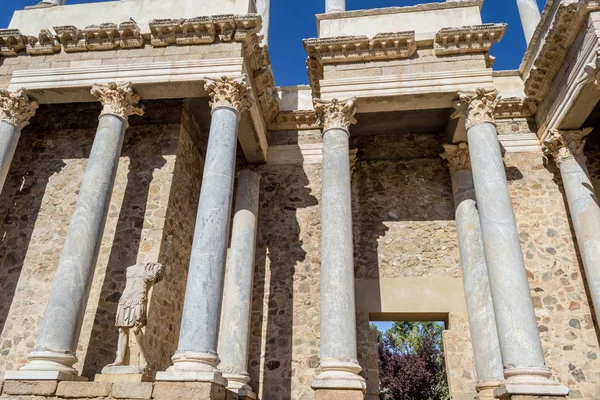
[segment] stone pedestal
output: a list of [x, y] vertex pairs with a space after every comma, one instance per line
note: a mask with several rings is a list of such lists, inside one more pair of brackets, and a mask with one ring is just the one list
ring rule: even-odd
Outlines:
[[455, 105], [457, 112], [455, 116], [463, 114], [466, 122], [474, 184], [481, 225], [483, 241], [504, 369], [504, 380], [499, 388], [494, 391], [494, 395], [505, 394], [521, 394], [521, 390], [526, 390], [529, 394], [544, 395], [568, 395], [568, 388], [550, 380], [551, 373], [545, 366], [542, 344], [540, 338], [516, 223], [506, 177], [506, 173], [493, 115], [497, 102], [497, 92], [479, 89], [472, 93], [461, 93], [459, 101]]
[[77, 373], [73, 366], [77, 360], [75, 354], [103, 233], [128, 117], [133, 114], [142, 115], [142, 110], [137, 107], [139, 97], [134, 95], [130, 84], [119, 86], [113, 83], [107, 86], [93, 86], [92, 93], [103, 103], [103, 109], [74, 212], [71, 221], [34, 351], [28, 355], [29, 362], [18, 372], [13, 372], [4, 377], [8, 379], [36, 379], [69, 380], [76, 379]]
[[345, 390], [332, 390], [320, 389], [316, 391], [315, 400], [365, 400], [365, 394], [359, 391]]
[[156, 382], [154, 386], [153, 395], [153, 400], [227, 400], [227, 391], [224, 386], [210, 382]]
[[321, 373], [313, 380], [311, 385], [316, 391], [355, 390], [358, 394], [347, 392], [348, 396], [362, 395], [366, 389], [365, 380], [357, 374], [362, 370], [357, 360], [357, 347], [352, 223], [349, 136], [349, 125], [355, 122], [353, 115], [356, 111], [354, 99], [341, 102], [334, 100], [330, 102], [315, 100], [318, 122], [323, 128], [322, 196], [321, 203], [322, 248], [321, 253], [321, 327], [320, 360]]
[[468, 146], [465, 142], [458, 145], [444, 145], [445, 152], [440, 156], [448, 161], [452, 184], [459, 246], [469, 321], [470, 332], [478, 381], [476, 387], [478, 394], [478, 399], [494, 399], [493, 392], [503, 379], [503, 371], [502, 360], [485, 256], [479, 214], [477, 207]]
[[228, 384], [218, 369], [219, 359], [217, 350], [227, 248], [230, 222], [237, 143], [238, 125], [240, 114], [246, 107], [249, 90], [243, 77], [231, 79], [225, 77], [217, 81], [207, 80], [206, 89], [211, 96], [212, 118], [193, 243], [186, 289], [178, 348], [172, 359], [175, 364], [166, 371], [157, 373], [156, 381], [187, 381], [210, 382], [224, 387]]
[[143, 374], [125, 373], [120, 374], [96, 374], [94, 378], [94, 382], [108, 383], [125, 382], [135, 383], [138, 382], [152, 382], [153, 378], [147, 375]]
[[30, 101], [24, 89], [12, 92], [8, 91], [0, 91], [0, 192], [5, 182], [18, 142], [22, 129], [29, 124], [29, 120], [33, 117], [38, 106], [36, 102]]

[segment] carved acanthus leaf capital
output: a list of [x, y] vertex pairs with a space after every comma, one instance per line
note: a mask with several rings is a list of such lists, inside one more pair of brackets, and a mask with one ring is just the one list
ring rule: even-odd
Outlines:
[[592, 127], [579, 130], [551, 130], [551, 135], [544, 141], [543, 146], [544, 154], [552, 156], [557, 164], [558, 164], [567, 159], [584, 157], [584, 149], [587, 135], [594, 129]]
[[459, 145], [443, 144], [444, 152], [440, 154], [441, 158], [447, 161], [450, 172], [450, 176], [454, 175], [456, 172], [464, 170], [471, 170], [471, 166], [469, 150], [467, 143], [461, 142]]
[[102, 114], [113, 114], [127, 120], [130, 115], [143, 115], [144, 111], [139, 105], [140, 97], [134, 93], [131, 82], [120, 85], [112, 82], [107, 85], [94, 85], [91, 90], [91, 94], [97, 98], [102, 103], [103, 107]]
[[21, 89], [16, 91], [0, 90], [0, 120], [8, 122], [20, 129], [21, 129], [28, 125], [30, 120], [35, 114], [38, 104], [28, 98], [25, 89]]
[[487, 90], [483, 88], [479, 88], [473, 92], [459, 92], [458, 99], [454, 101], [453, 106], [456, 110], [452, 116], [454, 118], [464, 117], [466, 122], [466, 128], [469, 129], [475, 124], [487, 122], [494, 123], [494, 113], [498, 103], [498, 91], [494, 89], [492, 90]]
[[356, 98], [352, 98], [350, 99], [342, 100], [334, 99], [330, 101], [324, 101], [320, 99], [313, 99], [313, 104], [317, 114], [317, 119], [316, 124], [321, 127], [324, 134], [327, 130], [334, 129], [342, 129], [349, 132], [350, 125], [354, 124], [357, 122], [354, 116], [357, 110], [355, 102], [356, 102]]
[[226, 107], [235, 109], [240, 113], [248, 107], [249, 107], [251, 90], [247, 84], [247, 79], [245, 75], [233, 78], [224, 76], [219, 79], [213, 80], [215, 79], [205, 78], [205, 89], [209, 94], [211, 98], [210, 104], [213, 110], [220, 107]]

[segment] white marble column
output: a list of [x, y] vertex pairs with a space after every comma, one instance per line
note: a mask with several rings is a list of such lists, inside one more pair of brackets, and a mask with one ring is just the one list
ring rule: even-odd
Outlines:
[[593, 130], [589, 128], [580, 130], [564, 131], [553, 130], [550, 138], [544, 142], [545, 152], [553, 157], [559, 167], [569, 208], [570, 214], [586, 275], [588, 286], [595, 310], [597, 321], [600, 321], [600, 209], [593, 185], [590, 179], [584, 154], [584, 148], [587, 135]]
[[65, 5], [66, 4], [66, 0], [44, 0], [40, 2], [59, 6], [61, 5]]
[[138, 106], [139, 97], [134, 94], [130, 83], [119, 85], [112, 83], [107, 86], [93, 86], [91, 93], [103, 104], [103, 108], [74, 212], [69, 227], [38, 337], [34, 350], [28, 355], [29, 363], [14, 374], [14, 379], [48, 379], [67, 380], [76, 379], [77, 372], [72, 366], [77, 362], [76, 353], [80, 332], [104, 229], [128, 118], [131, 114], [142, 115], [143, 111]]
[[346, 11], [346, 0], [325, 0], [326, 2], [326, 13], [337, 12], [342, 12]]
[[448, 162], [452, 184], [460, 255], [467, 306], [471, 338], [477, 375], [477, 385], [478, 399], [494, 399], [493, 393], [503, 379], [503, 367], [486, 262], [481, 231], [481, 227], [475, 197], [475, 193], [468, 146], [465, 142], [458, 145], [444, 145], [445, 151], [440, 156]]
[[517, 0], [517, 4], [524, 33], [527, 45], [529, 45], [532, 38], [541, 19], [541, 16], [536, 0]]
[[268, 45], [269, 43], [270, 21], [270, 14], [271, 0], [256, 0], [256, 6], [258, 14], [262, 17], [262, 26], [261, 33], [264, 37], [263, 44]]
[[14, 91], [0, 90], [0, 192], [5, 182], [20, 136], [22, 129], [29, 124], [29, 120], [34, 116], [38, 105], [36, 102], [30, 101], [24, 89]]
[[247, 107], [250, 90], [247, 86], [245, 76], [236, 78], [223, 77], [219, 80], [208, 79], [205, 88], [211, 97], [212, 117], [193, 242], [178, 346], [178, 349], [172, 359], [175, 364], [166, 371], [157, 373], [157, 380], [211, 382], [225, 387], [228, 383], [217, 368], [219, 361], [217, 350], [223, 291], [226, 256], [230, 223], [238, 132], [240, 113]]
[[260, 175], [250, 170], [244, 170], [238, 173], [235, 206], [228, 266], [226, 274], [225, 294], [223, 300], [222, 322], [219, 344], [219, 354], [221, 361], [219, 368], [223, 373], [228, 382], [227, 388], [237, 393], [247, 399], [255, 399], [256, 395], [248, 384], [250, 380], [247, 370], [248, 364], [248, 347], [250, 335], [251, 309], [255, 259], [255, 250], [259, 201]]
[[479, 210], [483, 241], [504, 368], [504, 380], [499, 388], [494, 391], [495, 396], [516, 395], [568, 395], [568, 388], [559, 385], [550, 379], [551, 373], [545, 366], [543, 349], [539, 333], [513, 209], [506, 177], [506, 173], [493, 115], [497, 102], [497, 90], [487, 91], [479, 88], [476, 92], [459, 93], [459, 100], [454, 104], [457, 109], [456, 117], [461, 115], [465, 118], [477, 204]]
[[327, 102], [315, 99], [314, 104], [318, 117], [318, 125], [322, 126], [323, 136], [322, 188], [321, 209], [321, 251], [320, 354], [321, 373], [312, 382], [312, 387], [317, 390], [341, 389], [358, 391], [361, 396], [366, 387], [364, 379], [357, 374], [362, 370], [357, 360], [357, 346], [353, 246], [349, 141], [349, 126], [355, 122], [354, 115], [356, 111], [355, 99], [343, 101], [334, 100]]

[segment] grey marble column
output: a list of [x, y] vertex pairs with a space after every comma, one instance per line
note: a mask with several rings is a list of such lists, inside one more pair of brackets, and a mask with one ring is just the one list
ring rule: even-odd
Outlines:
[[568, 389], [550, 380], [551, 373], [545, 366], [543, 350], [539, 333], [513, 209], [506, 177], [506, 173], [493, 115], [497, 102], [497, 92], [480, 89], [472, 93], [460, 93], [455, 117], [461, 114], [465, 117], [476, 197], [479, 210], [483, 241], [503, 362], [505, 380], [500, 387], [494, 391], [495, 396], [526, 394], [535, 395], [567, 395]]
[[0, 192], [5, 182], [20, 136], [22, 128], [29, 124], [29, 120], [33, 117], [38, 106], [36, 102], [30, 101], [24, 89], [14, 91], [8, 91], [4, 90], [0, 91]]
[[346, 11], [346, 0], [326, 0], [326, 13], [335, 12], [342, 12]]
[[217, 367], [219, 360], [217, 350], [230, 220], [237, 145], [238, 127], [241, 112], [246, 107], [249, 91], [244, 77], [231, 79], [225, 77], [216, 81], [208, 79], [205, 87], [212, 99], [212, 117], [193, 242], [184, 303], [178, 348], [173, 358], [174, 365], [166, 371], [157, 373], [157, 380], [170, 381], [188, 381], [211, 382], [224, 386], [228, 384]]
[[584, 148], [587, 136], [592, 130], [592, 128], [570, 131], [560, 131], [554, 130], [551, 137], [544, 142], [546, 154], [552, 155], [559, 167], [573, 225], [585, 271], [589, 289], [597, 318], [600, 322], [600, 209], [593, 185], [590, 179], [584, 154]]
[[130, 83], [119, 86], [113, 83], [106, 86], [94, 86], [91, 93], [103, 103], [103, 109], [76, 204], [60, 259], [34, 351], [28, 355], [29, 363], [22, 368], [16, 378], [72, 380], [77, 373], [73, 366], [77, 359], [75, 355], [104, 229], [128, 118], [132, 114], [142, 115], [142, 110], [137, 107], [139, 97], [134, 94]]
[[261, 32], [264, 36], [263, 44], [268, 45], [269, 43], [270, 21], [270, 12], [271, 0], [256, 0], [256, 6], [258, 14], [262, 17], [262, 27]]
[[248, 384], [250, 380], [247, 370], [248, 364], [248, 346], [250, 334], [251, 310], [255, 255], [260, 183], [260, 175], [249, 170], [243, 170], [238, 174], [235, 206], [228, 266], [226, 274], [225, 294], [223, 299], [222, 324], [219, 345], [219, 354], [221, 361], [219, 368], [223, 373], [228, 382], [227, 388], [246, 398], [257, 398]]
[[458, 145], [444, 145], [445, 152], [441, 154], [442, 158], [448, 161], [452, 184], [460, 255], [467, 306], [470, 330], [477, 376], [478, 399], [494, 399], [493, 392], [503, 379], [503, 367], [486, 262], [481, 231], [481, 227], [475, 197], [475, 193], [468, 146], [465, 142]]
[[320, 307], [321, 319], [320, 365], [322, 372], [312, 382], [313, 389], [351, 389], [364, 391], [366, 387], [364, 379], [357, 374], [362, 370], [357, 360], [357, 347], [353, 247], [349, 137], [349, 125], [356, 122], [353, 117], [356, 111], [355, 100], [325, 102], [315, 99], [314, 104], [318, 117], [318, 124], [323, 127], [323, 144], [321, 222], [321, 300]]
[[536, 0], [517, 0], [517, 4], [524, 33], [527, 45], [529, 45], [532, 38], [541, 19], [541, 16]]

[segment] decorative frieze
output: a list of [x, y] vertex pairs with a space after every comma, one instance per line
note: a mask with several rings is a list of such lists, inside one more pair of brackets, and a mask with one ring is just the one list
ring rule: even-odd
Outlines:
[[26, 50], [27, 54], [34, 55], [54, 54], [60, 52], [61, 46], [57, 38], [48, 29], [42, 29], [38, 37], [32, 36], [27, 36]]
[[498, 90], [487, 90], [483, 88], [479, 88], [472, 92], [459, 92], [459, 97], [453, 104], [453, 106], [456, 110], [452, 116], [454, 118], [465, 117], [466, 128], [468, 129], [476, 124], [485, 122], [494, 123], [494, 115], [498, 102]]
[[543, 142], [543, 150], [545, 155], [551, 155], [557, 164], [559, 164], [566, 159], [575, 157], [576, 158], [584, 157], [584, 149], [587, 135], [594, 129], [592, 127], [579, 130], [558, 130], [554, 129], [550, 131], [550, 136]]
[[509, 98], [501, 98], [498, 102], [494, 114], [494, 119], [500, 119], [523, 118], [531, 117], [537, 112], [537, 105], [535, 101], [529, 98], [515, 97], [511, 97]]
[[18, 29], [2, 29], [0, 32], [0, 55], [5, 56], [15, 56], [26, 48], [25, 41], [24, 37]]
[[232, 78], [224, 76], [216, 80], [206, 78], [205, 90], [209, 93], [211, 100], [210, 104], [213, 110], [220, 107], [225, 107], [232, 108], [241, 113], [244, 109], [248, 107], [250, 102], [249, 98], [251, 91], [247, 84], [245, 75], [238, 77]]
[[454, 175], [456, 172], [464, 170], [471, 170], [471, 166], [469, 150], [467, 143], [462, 142], [457, 145], [443, 144], [444, 152], [440, 154], [440, 157], [446, 161], [447, 161], [448, 167], [450, 171], [450, 176]]
[[132, 84], [130, 82], [120, 85], [113, 82], [106, 85], [94, 85], [91, 90], [91, 94], [97, 98], [102, 103], [103, 107], [102, 114], [111, 114], [116, 115], [126, 120], [131, 115], [143, 115], [144, 111], [139, 105], [140, 97], [133, 92]]
[[24, 89], [14, 91], [0, 90], [0, 120], [8, 122], [20, 129], [21, 129], [28, 125], [30, 120], [35, 114], [38, 104], [35, 102], [30, 100]]
[[[558, 73], [566, 57], [569, 50], [579, 34], [589, 12], [600, 9], [600, 3], [596, 0], [585, 0], [579, 1], [570, 0], [562, 1], [557, 10], [552, 25], [545, 36], [543, 45], [537, 56], [525, 81], [525, 94], [537, 101], [542, 101], [547, 94], [554, 79]], [[523, 65], [526, 65], [532, 54], [526, 54]]]
[[300, 130], [317, 129], [317, 113], [313, 110], [294, 110], [292, 111], [280, 111], [273, 122], [270, 127], [271, 130], [279, 131], [290, 130]]
[[323, 133], [331, 129], [342, 129], [349, 133], [350, 125], [354, 124], [357, 122], [354, 116], [357, 110], [355, 103], [357, 98], [352, 98], [350, 99], [342, 100], [334, 99], [330, 101], [326, 101], [319, 99], [313, 99], [313, 104], [316, 112], [317, 118], [316, 124], [322, 128]]
[[304, 39], [304, 46], [309, 56], [324, 64], [329, 63], [347, 63], [363, 61], [384, 60], [407, 58], [411, 56], [415, 53], [417, 48], [414, 31], [405, 31], [407, 32], [389, 33], [381, 33], [370, 39], [366, 36], [348, 36], [328, 38], [308, 39]]
[[457, 28], [444, 28], [437, 33], [435, 38], [434, 51], [437, 56], [470, 53], [483, 53], [488, 52], [493, 44], [498, 42], [502, 39], [507, 28], [507, 24], [503, 23], [498, 23], [494, 24], [488, 24], [468, 26]]

